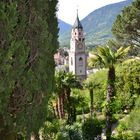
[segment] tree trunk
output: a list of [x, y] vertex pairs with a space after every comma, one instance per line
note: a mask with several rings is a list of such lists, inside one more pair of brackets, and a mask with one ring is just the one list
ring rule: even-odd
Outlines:
[[56, 112], [55, 110], [57, 118], [59, 118], [59, 112], [58, 103], [59, 105], [58, 101], [58, 99], [55, 107]]
[[85, 117], [84, 108], [83, 106], [82, 111], [82, 123], [84, 123], [86, 119]]
[[73, 105], [72, 116], [72, 122], [76, 122], [76, 109], [75, 105]]
[[67, 110], [68, 116], [67, 123], [69, 124], [73, 124], [73, 122], [76, 122], [76, 109], [74, 104], [71, 100], [70, 93], [71, 93], [71, 89], [69, 88], [68, 87], [65, 91], [66, 95], [67, 99], [66, 97], [67, 101], [66, 100], [67, 104]]
[[17, 140], [17, 133], [13, 132], [11, 132], [7, 129], [5, 129], [1, 131], [0, 134], [0, 140]]
[[65, 97], [65, 93], [62, 93], [61, 99], [62, 97], [61, 104], [62, 110], [61, 108], [62, 112], [62, 117], [63, 119], [65, 115], [64, 111], [64, 107]]
[[61, 95], [59, 95], [58, 100], [58, 111], [59, 117], [61, 120]]
[[107, 102], [108, 104], [106, 108], [106, 134], [107, 140], [110, 140], [111, 138], [111, 134], [112, 120], [112, 114], [113, 116], [112, 112], [111, 103], [112, 105], [114, 94], [115, 96], [115, 70], [114, 66], [113, 66], [109, 68], [108, 75], [108, 80], [107, 95]]
[[17, 140], [17, 133], [13, 131], [7, 127], [6, 128], [5, 123], [2, 115], [0, 113], [0, 140]]
[[2, 136], [2, 131], [4, 131], [5, 127], [3, 116], [0, 114], [0, 137], [2, 137], [1, 134]]
[[90, 112], [92, 118], [93, 115], [93, 89], [90, 89]]
[[58, 106], [59, 118], [62, 119], [64, 118], [64, 94], [62, 93], [60, 94], [59, 95], [58, 102]]

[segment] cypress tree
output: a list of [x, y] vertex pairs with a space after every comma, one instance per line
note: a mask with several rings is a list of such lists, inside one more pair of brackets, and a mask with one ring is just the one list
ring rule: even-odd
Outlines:
[[4, 123], [3, 128], [0, 128], [4, 130], [6, 125], [14, 131], [25, 132], [28, 140], [32, 131], [37, 134], [39, 129], [45, 120], [47, 113], [47, 102], [49, 98], [50, 94], [53, 89], [54, 75], [54, 68], [55, 66], [53, 57], [55, 52], [58, 47], [58, 41], [57, 43], [58, 33], [56, 11], [57, 0], [29, 0], [31, 1], [25, 0], [24, 1], [20, 0], [6, 1], [2, 0], [0, 3], [0, 26], [1, 30], [0, 35], [0, 65], [1, 63], [0, 72], [0, 113], [1, 119], [0, 123]]

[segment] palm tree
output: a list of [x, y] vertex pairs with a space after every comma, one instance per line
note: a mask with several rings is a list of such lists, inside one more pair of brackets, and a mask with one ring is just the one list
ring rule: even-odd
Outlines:
[[57, 73], [56, 71], [55, 78], [55, 84], [56, 82], [55, 88], [55, 92], [56, 92], [58, 96], [58, 100], [56, 104], [56, 108], [58, 117], [61, 119], [64, 117], [64, 97], [65, 99], [64, 94], [64, 89], [63, 91], [64, 87], [64, 84], [62, 80], [64, 79], [64, 72], [62, 71], [58, 71]]
[[87, 88], [89, 90], [90, 102], [90, 114], [92, 118], [93, 115], [93, 88], [94, 88], [92, 79], [88, 78], [84, 81], [84, 85], [86, 89]]
[[76, 121], [75, 118], [76, 117], [71, 117], [73, 113], [73, 109], [71, 100], [70, 96], [71, 90], [71, 88], [79, 88], [81, 87], [80, 83], [72, 73], [63, 71], [58, 71], [56, 74], [56, 92], [57, 92], [59, 97], [58, 100], [58, 107], [59, 117], [62, 118], [64, 117], [64, 102], [66, 103], [66, 107], [68, 115], [68, 123], [75, 121]]
[[67, 123], [72, 124], [74, 122], [76, 122], [76, 111], [75, 106], [73, 100], [74, 99], [70, 96], [71, 90], [71, 88], [81, 88], [81, 86], [80, 82], [76, 79], [75, 75], [73, 75], [70, 71], [69, 73], [65, 73], [65, 77], [63, 81], [64, 85], [65, 96], [66, 98], [66, 103], [68, 116]]
[[115, 93], [115, 64], [120, 60], [124, 58], [128, 52], [130, 48], [131, 47], [123, 48], [125, 47], [121, 47], [117, 50], [112, 51], [110, 47], [108, 46], [104, 46], [106, 47], [99, 47], [97, 48], [97, 52], [95, 52], [91, 60], [90, 61], [90, 65], [91, 63], [95, 65], [97, 64], [101, 66], [102, 67], [108, 68], [108, 72], [107, 89], [107, 97], [106, 114], [106, 134], [107, 140], [109, 140], [111, 139], [111, 135], [112, 119], [112, 110], [111, 105], [114, 99]]

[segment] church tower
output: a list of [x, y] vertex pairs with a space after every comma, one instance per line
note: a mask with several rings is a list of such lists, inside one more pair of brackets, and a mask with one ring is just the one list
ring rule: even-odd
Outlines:
[[80, 21], [78, 16], [78, 12], [77, 11], [77, 16], [74, 24], [72, 28], [71, 35], [70, 45], [69, 58], [69, 71], [76, 75], [78, 79], [82, 81], [83, 80], [85, 79], [87, 74], [86, 75], [87, 60], [87, 56], [85, 50], [86, 50], [85, 47], [85, 40], [84, 36], [83, 27]]

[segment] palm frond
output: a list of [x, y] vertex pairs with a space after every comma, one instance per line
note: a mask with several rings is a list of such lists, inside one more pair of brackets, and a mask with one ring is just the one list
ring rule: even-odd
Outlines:
[[93, 65], [95, 66], [97, 64], [102, 64], [106, 67], [112, 67], [117, 61], [119, 59], [123, 58], [128, 52], [130, 48], [131, 47], [123, 48], [125, 47], [121, 47], [117, 50], [116, 51], [112, 51], [112, 49], [108, 46], [103, 46], [105, 47], [100, 46], [96, 49], [98, 50], [92, 54], [94, 54], [93, 56], [95, 57], [91, 57], [89, 61], [89, 64], [93, 66]]
[[121, 47], [116, 51], [115, 55], [116, 59], [120, 59], [127, 55], [127, 54], [130, 49], [130, 47], [124, 48], [125, 47]]
[[98, 54], [99, 54], [102, 59], [102, 62], [106, 68], [107, 67], [111, 65], [112, 65], [113, 61], [114, 63], [114, 58], [112, 50], [108, 47], [110, 46], [106, 46], [104, 47], [100, 47], [99, 50]]

